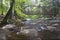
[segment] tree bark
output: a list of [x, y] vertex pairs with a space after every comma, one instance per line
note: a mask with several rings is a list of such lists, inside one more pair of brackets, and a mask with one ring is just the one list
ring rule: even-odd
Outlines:
[[10, 7], [10, 8], [7, 13], [3, 20], [1, 21], [0, 26], [1, 28], [4, 24], [5, 26], [8, 22], [6, 21], [9, 19], [11, 19], [12, 15], [12, 11], [15, 0], [12, 0]]

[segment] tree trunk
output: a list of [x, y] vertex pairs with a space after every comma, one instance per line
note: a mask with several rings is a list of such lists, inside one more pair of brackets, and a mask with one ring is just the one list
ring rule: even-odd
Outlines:
[[10, 19], [11, 19], [12, 15], [12, 10], [15, 0], [12, 0], [10, 7], [10, 8], [7, 13], [3, 20], [4, 21], [1, 21], [0, 27], [2, 27], [2, 26], [7, 24], [8, 23], [7, 20]]

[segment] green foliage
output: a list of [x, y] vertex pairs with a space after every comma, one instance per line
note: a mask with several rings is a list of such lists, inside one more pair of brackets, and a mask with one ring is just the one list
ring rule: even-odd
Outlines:
[[[44, 11], [43, 11], [44, 9], [48, 11], [49, 11], [52, 9], [56, 6], [56, 8], [58, 8], [59, 10], [58, 10], [58, 12], [60, 14], [60, 12], [59, 11], [60, 11], [60, 9], [59, 9], [60, 7], [58, 7], [56, 6], [57, 4], [56, 4], [56, 0], [55, 0], [55, 3], [54, 4], [55, 6], [53, 6], [53, 1], [52, 0], [44, 0], [41, 2], [41, 0], [36, 0], [36, 2], [33, 7], [33, 4], [34, 2], [32, 2], [33, 0], [15, 0], [15, 3], [13, 8], [13, 11], [14, 11], [14, 7], [16, 11], [18, 16], [22, 17], [22, 19], [31, 18], [31, 19], [36, 19], [38, 17], [38, 15], [41, 17], [41, 15], [44, 17], [46, 17], [46, 16], [44, 16], [44, 14], [43, 13]], [[11, 0], [5, 0], [4, 3], [2, 2], [3, 0], [0, 0], [0, 15], [2, 12], [3, 11], [4, 15], [6, 15], [7, 11], [9, 10], [9, 7], [10, 7], [10, 2], [11, 2]], [[36, 10], [39, 10], [40, 11], [39, 14], [36, 12], [38, 15], [27, 15], [25, 13], [26, 10], [25, 9], [29, 6], [31, 11], [34, 11], [35, 12]], [[37, 7], [40, 5], [40, 8]], [[43, 8], [43, 6], [46, 6], [46, 7]], [[31, 14], [35, 14], [31, 12]], [[49, 6], [47, 7], [47, 6]], [[59, 1], [59, 0], [58, 0]], [[42, 14], [41, 14], [42, 13]], [[40, 15], [39, 15], [40, 14]]]

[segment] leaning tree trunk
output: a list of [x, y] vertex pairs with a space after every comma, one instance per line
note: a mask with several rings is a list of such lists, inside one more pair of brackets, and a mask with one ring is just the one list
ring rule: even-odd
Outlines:
[[12, 17], [12, 11], [15, 0], [12, 0], [10, 7], [10, 8], [7, 13], [3, 20], [1, 22], [0, 27], [2, 27], [2, 26], [7, 24], [8, 23], [7, 20]]

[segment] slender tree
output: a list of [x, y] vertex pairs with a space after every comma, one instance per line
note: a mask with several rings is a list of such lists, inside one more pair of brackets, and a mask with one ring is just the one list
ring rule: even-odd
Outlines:
[[11, 19], [12, 15], [12, 11], [15, 1], [16, 0], [11, 0], [11, 3], [10, 8], [7, 13], [3, 20], [1, 21], [0, 26], [1, 27], [4, 25], [8, 24], [7, 20], [10, 19]]

